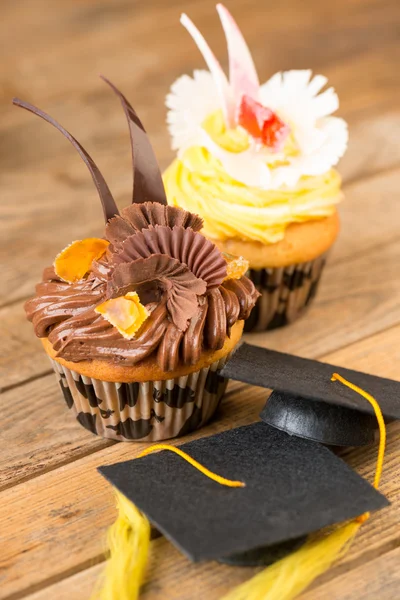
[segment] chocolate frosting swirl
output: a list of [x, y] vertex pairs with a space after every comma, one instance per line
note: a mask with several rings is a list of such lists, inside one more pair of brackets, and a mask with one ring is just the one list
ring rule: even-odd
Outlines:
[[106, 238], [113, 244], [117, 244], [124, 241], [127, 237], [146, 229], [150, 226], [160, 225], [172, 228], [176, 226], [185, 228], [189, 228], [195, 231], [199, 231], [203, 225], [203, 221], [199, 216], [179, 208], [167, 205], [166, 206], [156, 203], [147, 202], [142, 204], [134, 204], [122, 210], [121, 217], [118, 216], [110, 220], [106, 226]]
[[[247, 318], [258, 296], [253, 284], [244, 276], [239, 280], [226, 281], [227, 269], [225, 260], [217, 247], [198, 232], [204, 223], [199, 216], [176, 207], [168, 206], [161, 173], [153, 150], [140, 119], [123, 94], [110, 82], [104, 78], [120, 100], [129, 126], [134, 174], [133, 205], [119, 212], [114, 199], [98, 167], [76, 139], [48, 114], [30, 104], [15, 98], [13, 103], [37, 115], [58, 129], [77, 151], [90, 171], [102, 204], [106, 225], [105, 235], [109, 245], [101, 259], [93, 262], [89, 271], [81, 281], [68, 283], [60, 278], [53, 267], [45, 269], [42, 281], [36, 288], [36, 296], [25, 304], [28, 318], [33, 324], [36, 335], [49, 340], [58, 356], [74, 362], [85, 360], [101, 359], [126, 365], [133, 365], [153, 354], [164, 371], [174, 370], [180, 364], [196, 364], [203, 350], [222, 348], [233, 324], [238, 320]], [[95, 310], [101, 304], [111, 299], [120, 297], [135, 290], [149, 315], [132, 339], [127, 339], [105, 318]]]
[[164, 296], [167, 298], [167, 307], [172, 321], [180, 331], [185, 331], [188, 326], [188, 320], [194, 316], [198, 308], [198, 302], [197, 297], [205, 294], [207, 287], [206, 282], [193, 274], [189, 267], [179, 261], [165, 254], [154, 254], [146, 258], [139, 258], [138, 260], [117, 265], [112, 273], [109, 288], [115, 297], [124, 295], [130, 291], [136, 291], [142, 300], [155, 300]]
[[[102, 359], [117, 364], [134, 365], [152, 354], [163, 371], [175, 370], [178, 366], [196, 364], [203, 350], [216, 350], [222, 348], [231, 328], [237, 321], [248, 317], [259, 294], [248, 278], [226, 280], [226, 261], [216, 246], [196, 231], [202, 223], [198, 217], [180, 209], [147, 203], [143, 205], [133, 205], [110, 221], [106, 228], [106, 236], [111, 243], [105, 255], [93, 263], [90, 271], [84, 280], [71, 284], [62, 281], [51, 266], [44, 271], [43, 280], [36, 288], [36, 296], [27, 302], [25, 308], [37, 336], [48, 338], [58, 356], [73, 362], [95, 359]], [[94, 311], [105, 300], [123, 295], [130, 291], [136, 291], [150, 315], [133, 339], [127, 340], [102, 316]]]
[[186, 265], [195, 276], [205, 281], [209, 289], [219, 286], [227, 275], [227, 264], [221, 253], [215, 245], [201, 234], [192, 230], [177, 226], [173, 228], [158, 225], [154, 227], [150, 226], [135, 235], [130, 236], [115, 248], [115, 252], [110, 258], [110, 262], [114, 265], [134, 261], [157, 254], [163, 254], [168, 255]]

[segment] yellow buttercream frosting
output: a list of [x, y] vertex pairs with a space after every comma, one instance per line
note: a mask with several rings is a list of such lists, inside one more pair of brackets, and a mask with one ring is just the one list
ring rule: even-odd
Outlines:
[[205, 225], [203, 232], [207, 237], [222, 241], [233, 238], [262, 242], [266, 244], [276, 243], [284, 238], [285, 229], [290, 223], [307, 221], [330, 216], [335, 212], [335, 206], [341, 199], [341, 179], [337, 171], [333, 169], [320, 176], [302, 177], [295, 187], [266, 190], [247, 186], [235, 180], [227, 174], [219, 160], [212, 156], [207, 149], [200, 147], [193, 147], [185, 151], [181, 159], [174, 160], [164, 174], [164, 182], [169, 203], [201, 215], [204, 219]]
[[[251, 137], [242, 127], [238, 126], [234, 128], [227, 128], [222, 111], [218, 110], [208, 116], [203, 122], [202, 127], [216, 144], [225, 150], [232, 153], [240, 153], [245, 151], [250, 147], [251, 141]], [[298, 154], [299, 150], [292, 134], [290, 134], [285, 143], [283, 150], [285, 157], [294, 156]], [[287, 161], [281, 157], [279, 162], [276, 157], [272, 152], [268, 163], [275, 166], [287, 164]]]
[[218, 110], [207, 117], [204, 121], [202, 127], [219, 146], [230, 152], [239, 153], [248, 149], [250, 145], [250, 137], [244, 129], [240, 127], [229, 129], [226, 126], [224, 117], [222, 111]]

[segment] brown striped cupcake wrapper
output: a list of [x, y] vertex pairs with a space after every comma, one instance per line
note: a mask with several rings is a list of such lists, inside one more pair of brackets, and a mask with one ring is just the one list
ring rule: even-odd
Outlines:
[[72, 410], [80, 424], [91, 432], [106, 438], [121, 441], [147, 441], [152, 442], [185, 435], [201, 427], [209, 421], [218, 407], [226, 388], [227, 381], [218, 373], [229, 359], [229, 355], [207, 367], [188, 375], [161, 381], [122, 383], [107, 382], [81, 375], [50, 359], [68, 407]]
[[258, 270], [252, 269], [248, 271], [247, 275], [253, 282], [261, 295], [246, 322], [244, 328], [244, 332], [253, 332], [271, 330], [291, 323], [301, 316], [304, 311], [316, 294], [323, 268], [326, 262], [327, 253], [312, 261], [281, 268], [267, 268]]

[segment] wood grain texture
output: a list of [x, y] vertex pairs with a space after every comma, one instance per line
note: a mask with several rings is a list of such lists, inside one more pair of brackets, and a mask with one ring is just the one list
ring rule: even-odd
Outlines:
[[[144, 444], [118, 444], [103, 449], [0, 493], [0, 529], [3, 534], [4, 550], [2, 554], [3, 571], [0, 576], [0, 598], [25, 594], [30, 588], [41, 587], [101, 558], [106, 527], [111, 523], [115, 515], [110, 487], [96, 472], [96, 467], [136, 456]], [[377, 515], [365, 525], [345, 561], [352, 563], [361, 559], [365, 551], [379, 553], [380, 549], [399, 542], [400, 492], [398, 468], [400, 423], [393, 423], [388, 428], [388, 446], [382, 490], [394, 504]], [[218, 598], [214, 593], [231, 585], [223, 571], [226, 567], [214, 565], [208, 567], [192, 565], [182, 557], [168, 551], [162, 552], [162, 559], [149, 583], [149, 598], [157, 598], [156, 594], [161, 590], [159, 598], [163, 598], [172, 583], [169, 573], [177, 569], [186, 574], [180, 578], [179, 587], [187, 594], [177, 597], [189, 600], [196, 597], [189, 595], [200, 586], [205, 598]], [[386, 377], [399, 378], [398, 367], [400, 356], [399, 339], [400, 325], [324, 357], [327, 361], [361, 370], [372, 364], [371, 371]], [[265, 401], [266, 390], [241, 386], [230, 394], [222, 405], [218, 419], [201, 431], [187, 438], [210, 435], [218, 431], [255, 421]], [[361, 448], [346, 453], [346, 460], [365, 477], [372, 478], [376, 459], [376, 448]], [[246, 570], [241, 574], [233, 569], [235, 578], [244, 580], [250, 573]], [[11, 504], [13, 508], [11, 515], [7, 508]]]
[[31, 324], [26, 320], [26, 316], [23, 307], [23, 303], [17, 303], [7, 307], [0, 309], [0, 337], [2, 341], [0, 348], [0, 392], [4, 392], [8, 387], [17, 385], [22, 382], [49, 372], [51, 368], [49, 360], [43, 351], [43, 347], [39, 340], [33, 335]]
[[[23, 481], [93, 453], [100, 449], [112, 446], [115, 442], [95, 436], [79, 425], [73, 415], [68, 411], [53, 372], [48, 375], [14, 388], [2, 396], [4, 407], [13, 406], [13, 411], [5, 410], [2, 423], [2, 431], [0, 447], [0, 489], [11, 487]], [[237, 382], [231, 382], [225, 397], [225, 403], [244, 385]], [[225, 414], [224, 409], [221, 414]]]
[[[88, 600], [104, 568], [104, 564], [100, 563], [78, 571], [72, 575], [67, 575], [61, 580], [54, 583], [49, 582], [49, 585], [38, 591], [31, 594], [28, 590], [28, 595], [24, 597], [30, 600]], [[155, 540], [154, 544], [158, 543]]]
[[[311, 590], [299, 596], [299, 600], [376, 600], [398, 600], [398, 592], [400, 584], [400, 549], [398, 548], [371, 560], [324, 585], [315, 587]], [[59, 600], [87, 600], [93, 588], [103, 569], [103, 565], [99, 564], [65, 579], [38, 592], [28, 596], [29, 600], [48, 600], [55, 597]], [[222, 575], [231, 586], [241, 583], [241, 577], [246, 578], [250, 573], [246, 570], [219, 566], [220, 575], [214, 580], [217, 586], [215, 598], [220, 598]], [[171, 591], [163, 591], [163, 598], [174, 600], [185, 598], [179, 588], [180, 574], [178, 568], [182, 566], [178, 563], [176, 571], [172, 564], [166, 564], [160, 575], [160, 579], [172, 573], [174, 579], [168, 582], [172, 587]], [[155, 569], [159, 570], [164, 561], [163, 557], [172, 550], [166, 547], [167, 543], [163, 538], [152, 542], [152, 553], [153, 559], [146, 581], [151, 581]], [[147, 583], [142, 596], [143, 600], [148, 600], [152, 597], [152, 593]], [[199, 586], [198, 596], [192, 595], [193, 598], [205, 597]], [[207, 567], [203, 573], [204, 580], [208, 581]], [[177, 558], [174, 549], [172, 558]], [[153, 594], [153, 599], [158, 596]]]
[[[134, 103], [149, 131], [162, 167], [166, 166], [172, 157], [165, 121], [164, 98], [173, 80], [180, 74], [203, 66], [198, 50], [178, 22], [181, 3], [156, 3], [159, 26], [156, 43], [145, 43], [154, 40], [154, 21], [151, 11], [125, 1], [116, 1], [112, 20], [108, 2], [73, 2], [61, 21], [59, 5], [53, 7], [45, 0], [33, 0], [46, 17], [41, 25], [44, 35], [36, 37], [28, 19], [21, 19], [8, 66], [10, 79], [4, 87], [4, 108], [0, 117], [0, 155], [1, 209], [4, 216], [1, 252], [6, 255], [11, 245], [15, 251], [5, 264], [0, 304], [29, 296], [42, 270], [70, 240], [97, 234], [102, 228], [101, 210], [94, 188], [84, 165], [60, 134], [36, 118], [6, 103], [6, 94], [22, 96], [46, 109], [70, 129], [98, 162], [120, 204], [128, 202], [131, 186], [131, 171], [128, 136], [122, 112], [113, 95], [97, 77], [100, 68], [121, 86]], [[391, 67], [398, 62], [397, 30], [390, 11], [392, 3], [384, 11], [379, 0], [370, 3], [341, 1], [336, 10], [319, 9], [318, 17], [325, 25], [321, 44], [321, 27], [316, 25], [312, 9], [301, 10], [295, 0], [286, 1], [279, 11], [271, 11], [269, 3], [234, 0], [230, 8], [237, 16], [252, 48], [262, 80], [278, 69], [305, 67], [323, 69], [341, 96], [341, 113], [349, 119], [351, 134], [349, 150], [342, 163], [345, 178], [353, 179], [400, 164], [400, 151], [396, 141], [400, 126], [397, 108], [400, 97], [400, 84]], [[208, 0], [199, 6], [195, 2], [184, 3], [185, 9], [208, 34], [218, 55], [225, 56], [224, 38], [212, 0]], [[16, 9], [8, 8], [3, 22], [5, 58], [9, 52], [7, 23], [27, 9], [26, 0]], [[35, 51], [28, 55], [24, 50], [34, 39]], [[284, 47], [284, 52], [268, 52], [265, 39], [273, 49]], [[65, 39], [66, 31], [73, 32], [73, 44]], [[296, 13], [295, 32], [289, 14]], [[162, 68], [165, 54], [168, 58], [168, 68]], [[299, 43], [305, 35], [308, 44]], [[177, 52], [176, 47], [185, 48], [185, 52]]]
[[[104, 533], [114, 516], [112, 492], [103, 479], [95, 470], [98, 466], [134, 457], [145, 447], [145, 443], [126, 443], [108, 447], [0, 493], [0, 528], [2, 532], [4, 547], [2, 558], [4, 570], [0, 572], [0, 598], [7, 598], [10, 594], [20, 593], [72, 570], [75, 566], [100, 557], [104, 548]], [[228, 396], [222, 406], [217, 419], [204, 430], [188, 437], [190, 439], [242, 424], [253, 422], [265, 401], [265, 390], [256, 390], [250, 404], [247, 395]], [[12, 504], [12, 512], [5, 509]], [[37, 564], [44, 566], [38, 571]]]
[[[100, 205], [88, 173], [65, 140], [43, 122], [11, 106], [10, 100], [15, 94], [43, 108], [63, 123], [95, 158], [121, 207], [129, 202], [132, 177], [126, 124], [118, 102], [97, 76], [101, 72], [111, 78], [132, 101], [146, 125], [163, 169], [173, 157], [165, 124], [164, 98], [175, 77], [204, 66], [200, 53], [179, 23], [179, 13], [186, 11], [202, 31], [225, 67], [227, 63], [225, 42], [213, 0], [149, 0], [145, 3], [138, 0], [2, 0], [0, 31], [2, 62], [0, 69], [0, 254], [2, 285], [0, 291], [0, 378], [2, 421], [0, 429], [0, 598], [10, 600], [26, 597], [30, 600], [87, 600], [103, 564], [104, 531], [115, 516], [111, 489], [96, 472], [96, 466], [136, 456], [143, 444], [116, 444], [93, 436], [80, 427], [66, 409], [44, 353], [24, 317], [22, 302], [31, 294], [44, 266], [71, 240], [99, 234], [103, 226]], [[399, 379], [400, 339], [399, 217], [397, 196], [400, 182], [400, 79], [397, 74], [400, 57], [400, 6], [398, 0], [338, 0], [333, 2], [286, 0], [275, 4], [258, 0], [229, 0], [229, 8], [239, 22], [253, 53], [262, 81], [278, 70], [309, 68], [326, 75], [341, 97], [340, 113], [350, 124], [350, 145], [340, 167], [347, 197], [341, 208], [342, 234], [330, 257], [316, 302], [306, 316], [288, 328], [249, 338], [253, 343]], [[394, 504], [365, 524], [350, 553], [301, 596], [301, 600], [399, 600], [400, 424], [391, 424], [382, 489]], [[214, 600], [255, 572], [216, 564], [191, 565], [163, 538], [152, 541], [152, 557], [142, 600]], [[193, 438], [254, 421], [265, 400], [266, 391], [232, 383], [217, 419]], [[377, 448], [343, 451], [344, 459], [366, 477], [372, 477]]]
[[[248, 337], [250, 342], [310, 357], [315, 357], [396, 324], [400, 321], [400, 309], [398, 298], [400, 291], [400, 283], [397, 260], [400, 250], [400, 243], [396, 241], [376, 248], [360, 256], [355, 253], [355, 258], [331, 264], [326, 269], [317, 299], [306, 315], [289, 328], [275, 331], [265, 334], [254, 334]], [[1, 361], [1, 385], [5, 387], [47, 372], [49, 368], [48, 360], [34, 336], [30, 325], [24, 321], [20, 304], [1, 310], [6, 317], [1, 323], [0, 328], [7, 343], [3, 346]]]
[[5, 407], [12, 407], [12, 410], [5, 410], [3, 414], [0, 459], [0, 489], [14, 485], [18, 482], [48, 470], [57, 465], [61, 465], [105, 447], [110, 446], [114, 443], [91, 434], [77, 424], [76, 419], [68, 411], [53, 373], [47, 376], [18, 387], [3, 395], [2, 401]]
[[[332, 351], [347, 342], [349, 334], [352, 342], [359, 338], [376, 332], [400, 321], [400, 308], [397, 301], [397, 290], [400, 283], [397, 273], [396, 261], [390, 261], [397, 251], [397, 245], [391, 246], [398, 238], [399, 220], [397, 203], [389, 201], [392, 190], [400, 188], [400, 168], [349, 185], [345, 188], [346, 199], [341, 208], [341, 233], [330, 257], [317, 298], [310, 312], [292, 328], [250, 338], [258, 343], [261, 338], [278, 349], [286, 349], [312, 357], [328, 351]], [[5, 341], [0, 350], [0, 390], [49, 372], [49, 363], [24, 316], [22, 302], [0, 309], [0, 337]], [[359, 325], [344, 337], [345, 323], [341, 322], [343, 304], [352, 322], [355, 318]], [[38, 263], [38, 257], [26, 247], [24, 264], [32, 265], [32, 273]], [[312, 319], [314, 330], [323, 336], [307, 337], [307, 349], [304, 348], [305, 333]], [[7, 276], [20, 278], [12, 264], [6, 264], [3, 271]], [[68, 244], [68, 232], [65, 241], [60, 244], [55, 233], [52, 243], [56, 247], [52, 249], [54, 255], [63, 244]], [[15, 226], [13, 236], [17, 241], [22, 231]], [[27, 220], [25, 233], [24, 240], [30, 236], [29, 223]], [[73, 237], [83, 237], [87, 234], [80, 230]], [[22, 287], [28, 283], [33, 287], [32, 274]], [[44, 244], [40, 246], [34, 244], [42, 254]], [[377, 314], [377, 303], [383, 309]], [[96, 235], [93, 229], [89, 235]], [[18, 207], [14, 209], [17, 215]]]
[[[4, 218], [0, 223], [0, 253], [7, 257], [3, 270], [4, 287], [0, 291], [0, 305], [25, 298], [32, 294], [35, 284], [40, 278], [43, 268], [52, 263], [55, 255], [73, 239], [99, 235], [104, 228], [100, 203], [88, 172], [78, 157], [56, 131], [48, 131], [48, 126], [36, 120], [26, 139], [21, 141], [21, 146], [26, 149], [33, 137], [37, 138], [41, 148], [46, 147], [50, 139], [58, 141], [68, 154], [61, 159], [57, 157], [60, 147], [51, 148], [51, 157], [41, 165], [30, 165], [28, 158], [22, 174], [17, 177], [12, 171], [0, 176], [2, 195], [0, 199], [0, 209]], [[379, 148], [375, 154], [377, 172], [385, 165], [400, 165], [400, 153], [392, 152], [393, 140], [397, 139], [393, 127], [397, 124], [392, 120], [392, 135], [386, 138], [390, 141], [388, 147], [372, 136], [364, 135], [360, 140], [359, 147], [355, 142], [347, 155], [349, 163], [344, 161], [344, 174], [351, 180], [357, 180], [359, 173], [365, 169], [364, 161], [369, 161], [369, 172], [368, 183], [363, 181], [345, 187], [346, 199], [341, 208], [345, 222], [352, 223], [360, 237], [358, 252], [362, 252], [377, 239], [381, 239], [383, 220], [389, 236], [394, 236], [399, 223], [395, 202], [387, 202], [392, 189], [397, 189], [400, 173], [398, 169], [386, 174], [373, 176], [374, 164], [365, 153], [365, 148]], [[113, 103], [107, 122], [120, 129], [120, 143], [110, 139], [110, 144], [98, 152], [92, 154], [100, 167], [107, 166], [103, 171], [120, 206], [126, 205], [131, 191], [132, 181], [128, 136], [118, 103]], [[87, 117], [94, 131], [98, 126], [94, 119]], [[367, 133], [369, 129], [365, 122], [361, 129]], [[353, 232], [353, 247], [358, 241]], [[35, 189], [35, 199], [32, 198], [31, 189]], [[11, 246], [14, 250], [10, 257], [8, 250]], [[400, 118], [397, 131], [400, 135]], [[160, 148], [155, 138], [155, 148]], [[35, 146], [32, 151], [38, 156]], [[25, 117], [32, 120], [32, 114]], [[112, 146], [112, 154], [107, 148]], [[385, 159], [389, 154], [391, 161]]]
[[[400, 243], [396, 242], [352, 260], [341, 262], [328, 268], [318, 299], [306, 315], [289, 328], [273, 331], [268, 334], [247, 335], [247, 340], [273, 349], [295, 353], [310, 358], [320, 357], [327, 351], [332, 351], [388, 328], [400, 322], [400, 280], [397, 276], [397, 258], [400, 253]], [[33, 474], [52, 468], [60, 461], [68, 461], [106, 445], [76, 425], [66, 408], [54, 376], [50, 375], [11, 389], [2, 396], [3, 406], [14, 406], [13, 412], [5, 411], [4, 421], [5, 432], [1, 444], [0, 465], [4, 470], [0, 478], [0, 485], [10, 485]], [[25, 374], [27, 378], [41, 375], [42, 369], [48, 370], [48, 359], [32, 333], [28, 332], [10, 356], [5, 348], [6, 361], [4, 367], [5, 376], [12, 382]], [[364, 370], [371, 371], [375, 366], [366, 362]], [[22, 321], [24, 333], [28, 324]], [[3, 310], [12, 312], [12, 307]], [[233, 384], [232, 389], [236, 389], [237, 385]]]
[[398, 600], [400, 587], [400, 548], [397, 548], [377, 558], [369, 561], [357, 568], [331, 581], [327, 584], [312, 590], [298, 598], [300, 600], [347, 600], [391, 600]]
[[389, 327], [399, 321], [394, 315], [397, 309], [400, 282], [396, 265], [400, 250], [400, 242], [395, 242], [377, 249], [373, 252], [332, 266], [323, 276], [323, 281], [317, 303], [311, 306], [306, 318], [300, 319], [294, 323], [287, 329], [278, 329], [267, 335], [253, 334], [251, 338], [254, 344], [282, 350], [296, 354], [301, 346], [301, 354], [305, 356], [319, 356], [336, 348], [338, 339], [341, 345], [353, 343], [363, 336], [371, 335], [376, 332], [375, 325], [379, 322], [379, 330]]

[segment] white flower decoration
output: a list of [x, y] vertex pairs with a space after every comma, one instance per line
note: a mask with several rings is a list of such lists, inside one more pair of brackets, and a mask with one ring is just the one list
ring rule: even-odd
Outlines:
[[[181, 159], [187, 149], [196, 146], [204, 147], [221, 163], [225, 171], [234, 179], [247, 185], [265, 189], [274, 189], [284, 186], [293, 187], [302, 176], [322, 175], [337, 163], [346, 150], [348, 139], [347, 123], [342, 119], [330, 115], [338, 109], [339, 101], [333, 87], [321, 92], [328, 80], [320, 74], [313, 77], [311, 70], [294, 70], [276, 74], [268, 81], [260, 86], [250, 52], [240, 31], [227, 9], [220, 4], [217, 8], [227, 40], [229, 59], [229, 81], [203, 37], [187, 16], [182, 14], [181, 21], [195, 40], [206, 61], [209, 71], [195, 71], [192, 78], [184, 74], [173, 85], [167, 99], [169, 130], [171, 134], [173, 147]], [[204, 128], [204, 122], [210, 115], [222, 110], [227, 129], [243, 129], [249, 134], [249, 144], [242, 152], [231, 152], [219, 145]]]

